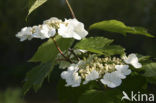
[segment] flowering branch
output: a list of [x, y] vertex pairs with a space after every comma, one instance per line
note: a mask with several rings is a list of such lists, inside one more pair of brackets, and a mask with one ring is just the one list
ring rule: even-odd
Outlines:
[[71, 15], [72, 13], [73, 18], [77, 18], [76, 17], [72, 8], [68, 0], [66, 0], [66, 5], [67, 3], [69, 10], [70, 8]]
[[52, 38], [53, 41], [57, 49], [60, 53], [65, 59], [66, 60], [70, 62], [71, 64], [72, 62], [69, 58], [65, 56], [57, 44], [54, 38]]

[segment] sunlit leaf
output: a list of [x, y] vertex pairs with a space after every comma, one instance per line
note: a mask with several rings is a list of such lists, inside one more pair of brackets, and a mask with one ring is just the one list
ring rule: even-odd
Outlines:
[[124, 51], [126, 50], [122, 47], [117, 45], [109, 45], [111, 46], [104, 47], [103, 50], [104, 55], [110, 56], [113, 55], [117, 55], [117, 54], [121, 55], [125, 53]]
[[105, 21], [99, 22], [91, 25], [90, 28], [91, 29], [97, 29], [106, 31], [111, 32], [117, 33], [124, 34], [124, 35], [128, 33], [130, 34], [134, 34], [143, 35], [150, 37], [155, 37], [153, 35], [149, 34], [145, 28], [139, 27], [134, 27], [126, 26], [123, 22], [116, 20], [107, 20]]
[[77, 43], [75, 47], [81, 49], [86, 50], [91, 52], [100, 54], [108, 56], [120, 54], [123, 54], [124, 52], [124, 48], [123, 48], [120, 46], [114, 45], [110, 45], [113, 41], [113, 40], [102, 37], [89, 37], [91, 38], [87, 38], [82, 40], [78, 43]]
[[82, 40], [78, 43], [77, 43], [75, 47], [81, 49], [96, 53], [103, 54], [102, 50], [104, 47], [105, 46], [106, 46], [112, 43], [114, 41], [103, 37], [89, 37], [91, 38], [87, 38]]

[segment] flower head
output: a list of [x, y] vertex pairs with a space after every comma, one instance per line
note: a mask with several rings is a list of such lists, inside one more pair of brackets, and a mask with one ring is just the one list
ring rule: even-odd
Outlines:
[[84, 24], [80, 22], [76, 19], [69, 19], [67, 20], [66, 18], [64, 22], [61, 20], [55, 17], [53, 17], [49, 19], [44, 21], [42, 25], [35, 26], [31, 27], [25, 27], [15, 36], [21, 39], [19, 40], [22, 41], [29, 39], [27, 40], [31, 40], [33, 38], [38, 38], [43, 39], [53, 37], [56, 33], [56, 31], [58, 31], [57, 33], [63, 37], [64, 38], [73, 38], [78, 40], [82, 40], [81, 39], [86, 37], [88, 33], [84, 28]]
[[86, 37], [88, 33], [84, 28], [84, 24], [80, 22], [76, 19], [71, 19], [67, 20], [67, 18], [64, 23], [60, 24], [60, 26], [58, 30], [58, 34], [65, 38], [73, 38], [78, 40], [82, 40], [81, 39]]

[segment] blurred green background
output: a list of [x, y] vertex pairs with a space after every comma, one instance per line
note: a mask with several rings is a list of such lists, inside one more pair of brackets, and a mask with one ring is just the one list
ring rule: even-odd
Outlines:
[[[29, 26], [41, 24], [43, 20], [49, 19], [51, 17], [57, 17], [61, 19], [67, 18], [71, 18], [70, 13], [65, 3], [65, 0], [49, 0], [43, 5], [35, 11], [30, 15], [27, 22], [25, 20], [27, 13], [27, 4], [28, 0], [0, 0], [0, 96], [8, 93], [9, 90], [10, 94], [15, 92], [15, 94], [26, 101], [26, 103], [50, 103], [48, 102], [54, 103], [58, 101], [57, 97], [56, 88], [56, 83], [52, 80], [50, 84], [46, 82], [40, 90], [36, 94], [32, 91], [28, 93], [25, 97], [20, 97], [22, 92], [18, 89], [14, 89], [17, 88], [21, 88], [23, 83], [26, 72], [30, 70], [34, 64], [27, 62], [32, 56], [35, 52], [40, 44], [46, 40], [36, 40], [34, 39], [30, 41], [20, 42], [18, 38], [15, 37], [15, 35], [21, 28], [25, 26]], [[86, 29], [92, 24], [103, 20], [116, 19], [122, 21], [127, 25], [132, 26], [142, 26], [147, 28], [151, 34], [156, 35], [156, 0], [69, 0], [75, 12], [77, 18], [81, 21], [85, 23]], [[115, 43], [119, 44], [126, 48], [128, 52], [136, 52], [140, 53], [144, 55], [148, 55], [156, 57], [156, 38], [147, 38], [149, 37], [130, 35], [126, 36], [122, 36], [118, 34], [117, 35], [113, 35], [109, 33], [101, 31], [90, 31], [90, 36], [96, 36], [94, 35], [104, 36], [115, 39]], [[0, 103], [14, 103], [10, 102], [5, 101], [0, 98]], [[22, 103], [18, 98], [15, 103]], [[15, 88], [10, 90], [6, 89], [8, 88]]]

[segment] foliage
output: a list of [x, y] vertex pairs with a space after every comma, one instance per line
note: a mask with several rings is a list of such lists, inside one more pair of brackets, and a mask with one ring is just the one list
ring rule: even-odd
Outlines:
[[87, 38], [83, 40], [82, 40], [78, 43], [77, 43], [75, 47], [81, 49], [89, 51], [95, 53], [102, 54], [108, 56], [120, 54], [124, 54], [124, 48], [120, 47], [122, 46], [114, 45], [110, 45], [113, 41], [113, 40], [102, 37], [89, 37], [91, 38]]
[[[63, 103], [73, 102], [74, 103], [99, 103], [103, 102], [110, 103], [120, 103], [121, 95], [122, 90], [128, 90], [129, 93], [132, 89], [137, 91], [141, 89], [145, 91], [148, 82], [152, 83], [156, 83], [152, 81], [154, 81], [156, 77], [156, 70], [155, 63], [150, 63], [149, 65], [148, 61], [146, 64], [143, 64], [143, 68], [141, 70], [145, 73], [142, 75], [139, 70], [135, 70], [133, 74], [127, 79], [124, 82], [119, 88], [113, 89], [105, 88], [96, 82], [95, 84], [91, 84], [79, 87], [78, 88], [64, 87], [64, 82], [60, 81], [58, 88], [60, 100]], [[24, 92], [26, 93], [32, 86], [36, 92], [42, 85], [44, 81], [44, 80], [51, 72], [56, 63], [55, 61], [58, 53], [57, 48], [56, 50], [55, 45], [52, 40], [53, 39], [49, 39], [49, 40], [41, 45], [38, 49], [34, 56], [28, 61], [33, 62], [40, 62], [41, 64], [32, 69], [29, 73], [28, 71], [25, 81], [24, 88]], [[99, 54], [103, 56], [107, 56], [120, 55], [125, 54], [125, 50], [122, 46], [118, 45], [112, 44], [113, 40], [103, 37], [88, 37], [90, 38], [86, 38], [75, 44], [75, 48], [80, 49], [86, 50], [92, 53]], [[116, 20], [107, 20], [94, 24], [90, 26], [90, 30], [93, 29], [103, 30], [109, 32], [113, 34], [115, 33], [119, 33], [124, 35], [129, 34], [143, 35], [149, 37], [156, 37], [148, 33], [146, 29], [142, 27], [134, 27], [126, 26], [123, 22]], [[61, 49], [62, 50], [66, 50], [73, 45], [73, 40], [69, 39], [64, 39], [58, 36], [54, 39], [56, 39], [57, 43]], [[28, 15], [29, 15], [37, 8], [46, 2], [48, 0], [29, 0], [29, 11]], [[141, 60], [145, 60], [149, 61], [150, 57], [148, 56], [146, 57], [142, 57]], [[138, 83], [135, 85], [131, 85], [135, 83]], [[148, 79], [151, 78], [152, 82]]]
[[[34, 55], [30, 61], [31, 62], [41, 62], [41, 64], [40, 65], [35, 67], [30, 71], [27, 74], [25, 81], [24, 88], [23, 86], [24, 93], [28, 92], [28, 91], [32, 86], [36, 92], [40, 87], [41, 87], [44, 80], [51, 72], [56, 62], [56, 57], [58, 53], [58, 51], [55, 46], [55, 45], [52, 40], [53, 39], [49, 39], [48, 41], [44, 43], [39, 47], [37, 51]], [[59, 46], [62, 50], [66, 50], [68, 48], [72, 45], [73, 41], [72, 39], [64, 39], [58, 36], [56, 37], [56, 41], [59, 45]]]
[[95, 29], [106, 30], [104, 31], [119, 33], [125, 35], [128, 33], [133, 34], [144, 35], [150, 37], [155, 37], [153, 35], [149, 34], [145, 28], [141, 27], [134, 27], [126, 26], [123, 22], [116, 20], [106, 20], [108, 21], [104, 21], [93, 24], [90, 26], [90, 29]]
[[48, 1], [46, 0], [28, 0], [28, 10], [29, 8], [28, 16], [36, 9], [40, 6], [44, 4], [44, 3]]
[[28, 72], [26, 78], [25, 79], [25, 83], [23, 88], [24, 92], [25, 95], [29, 90], [32, 86], [36, 92], [40, 87], [41, 87], [44, 80], [52, 70], [54, 65], [54, 62], [52, 61], [48, 61], [50, 62], [40, 64], [40, 65], [35, 67], [30, 71]]

